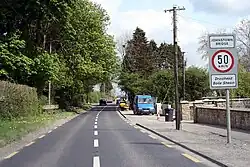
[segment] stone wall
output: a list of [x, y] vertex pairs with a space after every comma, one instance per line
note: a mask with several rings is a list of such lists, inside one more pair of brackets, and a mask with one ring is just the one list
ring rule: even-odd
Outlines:
[[[230, 99], [230, 107], [235, 108], [250, 108], [250, 98], [240, 98], [236, 99]], [[204, 103], [214, 104], [214, 106], [219, 107], [225, 107], [226, 105], [226, 100], [224, 99], [219, 99], [209, 100], [207, 99], [202, 101], [206, 102]]]
[[193, 120], [194, 118], [194, 107], [197, 106], [202, 106], [205, 104], [201, 101], [190, 102], [186, 101], [182, 101], [181, 104], [180, 111], [181, 109], [182, 120]]
[[[225, 99], [213, 99], [211, 100], [207, 99], [203, 99], [205, 100], [190, 101], [192, 102], [186, 101], [182, 101], [181, 104], [180, 108], [182, 113], [182, 119], [185, 120], [192, 120], [194, 119], [193, 114], [194, 110], [194, 106], [214, 107], [220, 108], [224, 108], [226, 103], [225, 104]], [[240, 99], [230, 99], [230, 107], [235, 108], [243, 108], [243, 110], [247, 108], [250, 108], [250, 98], [242, 98]]]
[[182, 119], [185, 120], [191, 120], [194, 119], [190, 116], [194, 114], [191, 114], [191, 111], [192, 113], [190, 106], [190, 105], [188, 101], [182, 101], [181, 103], [181, 107], [180, 107], [182, 115]]
[[[225, 108], [214, 107], [197, 106], [194, 110], [194, 123], [210, 124], [215, 125], [226, 126], [226, 112]], [[248, 109], [242, 109], [232, 108], [230, 109], [231, 113], [231, 124], [232, 128], [234, 128], [246, 130], [250, 130], [250, 110]]]

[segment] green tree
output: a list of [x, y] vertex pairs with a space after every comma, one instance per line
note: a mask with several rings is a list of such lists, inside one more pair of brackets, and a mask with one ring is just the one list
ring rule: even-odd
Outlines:
[[[172, 44], [162, 43], [161, 43], [158, 49], [158, 54], [156, 55], [157, 65], [159, 69], [174, 69], [175, 55], [174, 46]], [[182, 66], [182, 55], [180, 47], [178, 47], [178, 67], [181, 68]]]
[[[173, 45], [169, 44], [163, 43], [158, 47], [155, 41], [153, 40], [148, 41], [146, 37], [146, 33], [141, 29], [137, 27], [133, 34], [133, 38], [127, 42], [125, 50], [126, 53], [124, 57], [122, 67], [122, 71], [120, 75], [120, 80], [119, 84], [122, 89], [131, 96], [131, 100], [135, 94], [141, 93], [145, 93], [151, 94], [158, 97], [159, 100], [166, 101], [170, 101], [173, 96], [173, 76], [172, 74], [174, 66], [174, 49]], [[180, 70], [182, 67], [182, 56], [180, 47], [179, 46], [178, 58], [179, 60], [178, 62]], [[179, 76], [182, 77], [182, 75]]]
[[103, 83], [100, 85], [100, 91], [106, 93], [110, 94], [112, 89], [113, 89], [112, 82], [111, 81], [107, 81]]
[[58, 101], [63, 107], [76, 104], [75, 100], [79, 99], [84, 101], [83, 95], [93, 91], [93, 86], [109, 79], [114, 79], [117, 75], [117, 59], [115, 49], [115, 45], [113, 37], [107, 34], [106, 28], [109, 23], [109, 17], [104, 9], [99, 5], [86, 0], [73, 0], [51, 1], [33, 0], [29, 1], [21, 0], [16, 1], [0, 2], [0, 16], [1, 20], [0, 25], [1, 70], [0, 74], [2, 79], [10, 80], [17, 83], [25, 84], [36, 87], [39, 94], [42, 94], [49, 80], [51, 81], [56, 95], [60, 97]]
[[245, 97], [250, 97], [250, 89], [249, 85], [250, 79], [250, 74], [244, 65], [240, 65], [238, 76], [238, 84], [239, 84], [237, 89], [233, 89], [231, 90], [231, 94], [234, 98], [236, 96]]
[[158, 101], [165, 103], [165, 102], [169, 103], [173, 103], [174, 99], [174, 80], [173, 71], [171, 70], [162, 70], [153, 74], [149, 79], [148, 89], [151, 91], [150, 93], [155, 96], [158, 97]]
[[196, 100], [209, 94], [210, 93], [209, 82], [209, 78], [207, 70], [193, 66], [190, 66], [192, 67], [187, 68], [186, 73], [186, 87], [185, 85], [186, 91], [185, 89], [186, 94], [184, 95], [186, 95], [185, 99], [192, 100]]
[[125, 68], [124, 70], [132, 73], [135, 72], [145, 77], [148, 77], [152, 72], [153, 68], [152, 59], [152, 55], [149, 51], [149, 45], [146, 36], [145, 32], [141, 29], [137, 27], [133, 34], [133, 38], [129, 41], [128, 42], [126, 49], [126, 53], [124, 59], [124, 63], [123, 63]]

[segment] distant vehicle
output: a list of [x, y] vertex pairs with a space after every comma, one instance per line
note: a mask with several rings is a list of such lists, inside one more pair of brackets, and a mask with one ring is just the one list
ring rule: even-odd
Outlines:
[[122, 99], [118, 98], [116, 100], [116, 105], [119, 105], [121, 100]]
[[127, 100], [121, 100], [119, 104], [119, 109], [122, 111], [129, 109], [129, 107], [126, 101]]
[[141, 114], [154, 114], [155, 112], [155, 106], [153, 97], [150, 95], [136, 95], [134, 99], [133, 110], [134, 114], [138, 115]]
[[99, 105], [102, 106], [106, 106], [107, 104], [107, 103], [106, 99], [100, 99], [99, 101]]

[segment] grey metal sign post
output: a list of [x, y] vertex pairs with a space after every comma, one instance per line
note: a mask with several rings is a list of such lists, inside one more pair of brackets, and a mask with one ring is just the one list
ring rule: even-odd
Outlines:
[[209, 34], [208, 37], [209, 46], [208, 50], [209, 64], [209, 73], [210, 89], [225, 89], [226, 91], [226, 100], [227, 122], [227, 142], [231, 144], [231, 125], [230, 116], [229, 93], [229, 89], [239, 88], [238, 87], [238, 56], [236, 46], [236, 36], [233, 34]]

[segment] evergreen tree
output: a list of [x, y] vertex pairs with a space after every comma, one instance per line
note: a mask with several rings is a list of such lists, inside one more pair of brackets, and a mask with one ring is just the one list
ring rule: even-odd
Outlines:
[[143, 30], [137, 27], [134, 33], [133, 34], [133, 38], [129, 41], [126, 49], [126, 53], [124, 59], [124, 71], [126, 71], [130, 73], [136, 73], [140, 74], [145, 77], [149, 76], [152, 71], [151, 55], [149, 53], [149, 47], [147, 39]]

